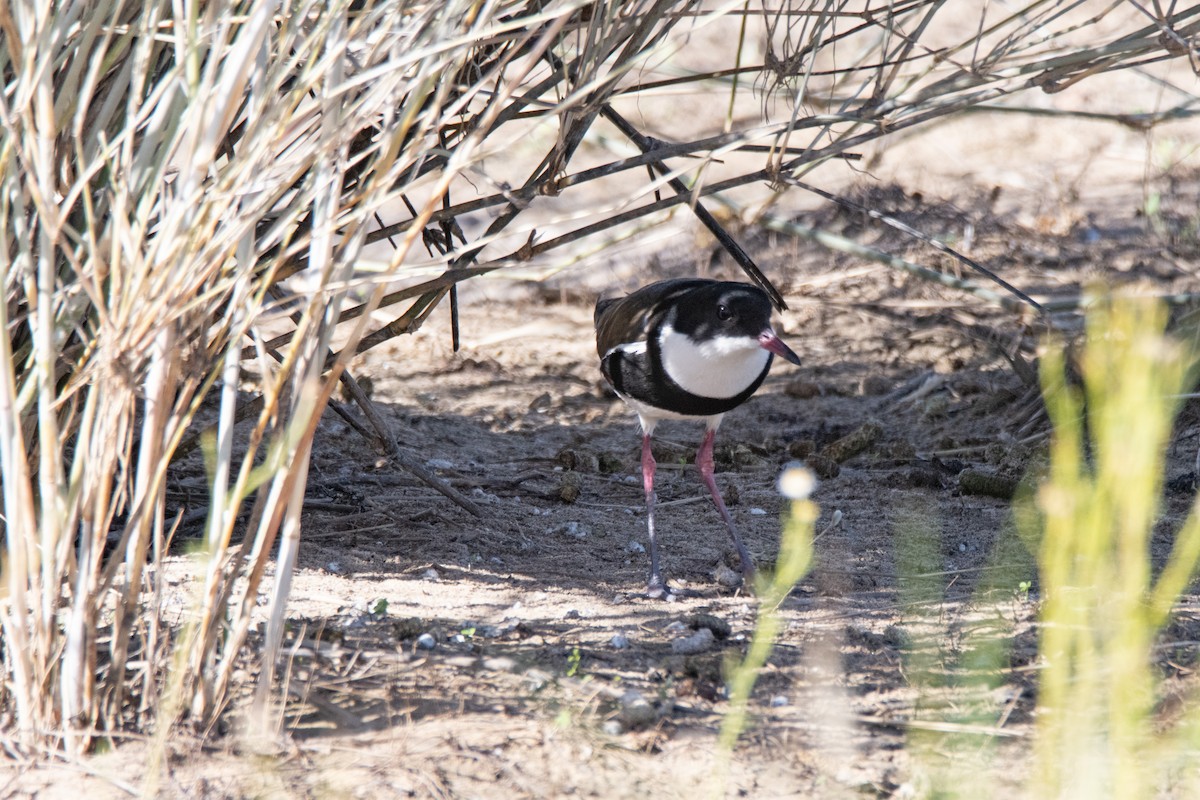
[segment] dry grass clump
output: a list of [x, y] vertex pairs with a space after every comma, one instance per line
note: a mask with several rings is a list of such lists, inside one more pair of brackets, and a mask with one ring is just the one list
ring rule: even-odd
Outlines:
[[[265, 702], [273, 684], [314, 428], [351, 354], [417, 327], [461, 279], [538, 256], [587, 235], [687, 202], [718, 232], [698, 198], [736, 186], [788, 176], [870, 140], [1030, 88], [1054, 91], [1092, 74], [1166, 58], [1195, 58], [1200, 11], [1193, 7], [1156, 19], [1122, 17], [1116, 31], [1108, 8], [1038, 4], [962, 31], [938, 24], [943, 4], [806, 2], [751, 13], [738, 4], [498, 0], [207, 3], [107, 0], [65, 5], [19, 1], [0, 7], [0, 267], [5, 291], [0, 342], [0, 465], [3, 469], [3, 652], [0, 715], [24, 746], [58, 740], [77, 751], [105, 733], [154, 723], [164, 731], [185, 715], [205, 726], [224, 708], [259, 596], [269, 595], [259, 697]], [[218, 405], [217, 422], [206, 438], [211, 490], [194, 613], [182, 631], [163, 624], [160, 560], [178, 520], [167, 515], [167, 469], [209, 397]], [[727, 96], [763, 88], [785, 99], [783, 118], [717, 133], [681, 130], [678, 145], [641, 136], [609, 102], [650, 93], [673, 83]], [[485, 260], [480, 255], [532, 201], [633, 168], [650, 168], [644, 185], [632, 180], [598, 219]], [[762, 26], [766, 63], [745, 65], [736, 46], [720, 70], [645, 80], [647, 66], [686, 46], [686, 35], [731, 13]], [[553, 141], [516, 186], [490, 174], [483, 159], [506, 131], [549, 125]], [[579, 146], [598, 123], [617, 126], [643, 153], [571, 173]], [[665, 164], [670, 157], [763, 147], [763, 165], [719, 181], [702, 181], [707, 159]], [[367, 245], [387, 239], [393, 247], [385, 267], [367, 275], [355, 270]], [[488, 207], [496, 214], [485, 232], [468, 242], [457, 219]], [[438, 276], [387, 293], [403, 268], [435, 268]], [[448, 190], [464, 175], [484, 190], [481, 198], [454, 204]], [[370, 331], [371, 311], [401, 304], [394, 322]], [[241, 544], [232, 545], [236, 518], [245, 505], [252, 507]], [[234, 425], [249, 411], [247, 430], [235, 456]], [[237, 390], [248, 379], [259, 388], [250, 407]], [[274, 583], [263, 579], [277, 546]]]

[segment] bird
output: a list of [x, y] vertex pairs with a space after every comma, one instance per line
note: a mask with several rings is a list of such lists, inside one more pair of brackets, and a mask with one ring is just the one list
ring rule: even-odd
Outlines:
[[597, 351], [603, 376], [618, 396], [638, 415], [642, 431], [641, 465], [647, 515], [650, 561], [647, 596], [658, 599], [671, 595], [659, 562], [654, 513], [656, 498], [654, 483], [656, 464], [650, 444], [658, 422], [668, 419], [702, 420], [706, 430], [695, 460], [702, 478], [738, 552], [744, 586], [752, 587], [754, 566], [716, 484], [713, 472], [713, 442], [725, 414], [748, 400], [762, 384], [776, 355], [798, 366], [801, 360], [777, 335], [771, 325], [772, 303], [765, 290], [747, 283], [696, 278], [677, 278], [650, 283], [623, 297], [597, 300], [594, 315]]

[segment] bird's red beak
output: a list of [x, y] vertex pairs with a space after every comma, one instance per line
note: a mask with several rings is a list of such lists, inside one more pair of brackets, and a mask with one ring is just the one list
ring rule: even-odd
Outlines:
[[799, 358], [771, 329], [767, 329], [759, 335], [758, 340], [761, 347], [774, 354], [798, 366], [802, 363]]

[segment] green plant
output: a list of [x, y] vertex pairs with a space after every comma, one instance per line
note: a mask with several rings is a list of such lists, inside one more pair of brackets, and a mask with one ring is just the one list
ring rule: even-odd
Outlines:
[[718, 796], [723, 796], [727, 780], [729, 763], [734, 749], [747, 724], [750, 698], [755, 684], [773, 649], [780, 632], [779, 607], [811, 567], [814, 525], [820, 510], [809, 498], [816, 485], [815, 477], [808, 468], [798, 465], [788, 465], [779, 479], [780, 491], [790, 500], [784, 520], [779, 552], [774, 569], [769, 578], [760, 577], [755, 588], [759, 598], [755, 627], [748, 650], [742, 662], [730, 668], [728, 680], [729, 694], [728, 707], [722, 718], [718, 742], [721, 751], [718, 779], [713, 783]]
[[1017, 596], [1021, 603], [1028, 602], [1030, 591], [1032, 587], [1032, 581], [1028, 580], [1021, 580], [1017, 586]]
[[568, 655], [567, 660], [567, 669], [565, 673], [567, 677], [574, 677], [579, 673], [582, 662], [582, 653], [579, 647], [575, 646]]
[[[1121, 296], [1097, 299], [1087, 317], [1087, 339], [1080, 358], [1082, 389], [1069, 383], [1064, 350], [1050, 347], [1042, 360], [1042, 382], [1053, 429], [1048, 476], [1036, 495], [1042, 529], [1038, 555], [1041, 587], [1039, 705], [1037, 732], [1037, 795], [1047, 797], [1151, 797], [1167, 772], [1170, 735], [1156, 734], [1154, 716], [1157, 682], [1153, 661], [1153, 645], [1200, 561], [1200, 515], [1195, 504], [1175, 538], [1163, 569], [1155, 576], [1151, 564], [1150, 540], [1159, 512], [1166, 448], [1180, 400], [1193, 369], [1192, 355], [1182, 342], [1164, 334], [1167, 315], [1163, 306], [1149, 297]], [[1190, 736], [1186, 724], [1173, 735]]]

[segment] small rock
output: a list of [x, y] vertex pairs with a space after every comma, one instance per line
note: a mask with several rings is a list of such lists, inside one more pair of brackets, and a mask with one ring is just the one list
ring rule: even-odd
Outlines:
[[776, 695], [771, 698], [770, 703], [770, 707], [783, 707], [789, 705], [788, 697], [781, 695]]
[[625, 546], [625, 551], [634, 554], [644, 554], [646, 551], [645, 547], [638, 540], [632, 540]]
[[728, 638], [732, 631], [730, 624], [726, 621], [712, 614], [698, 613], [688, 617], [687, 622], [690, 627], [697, 630], [702, 629], [707, 629], [711, 631], [717, 639], [722, 640]]
[[615, 634], [610, 640], [609, 644], [613, 649], [620, 650], [626, 649], [630, 646], [630, 642], [628, 638], [621, 634]]
[[589, 534], [589, 529], [579, 521], [568, 521], [553, 528], [551, 532], [558, 535], [564, 535], [579, 539], [585, 539]]
[[435, 648], [437, 643], [436, 638], [429, 633], [423, 633], [417, 638], [416, 643], [419, 648], [426, 650], [431, 650]]
[[609, 719], [604, 722], [601, 727], [603, 733], [613, 736], [619, 735], [623, 732], [621, 724], [617, 719]]
[[524, 678], [531, 691], [539, 691], [554, 679], [550, 673], [533, 667], [524, 673]]
[[754, 516], [764, 516], [767, 514], [766, 510], [758, 507], [754, 507], [749, 510], [750, 514]]
[[702, 628], [689, 636], [672, 641], [671, 646], [672, 653], [679, 655], [692, 655], [703, 652], [711, 648], [715, 640], [714, 632], [707, 628]]
[[426, 466], [431, 469], [438, 470], [450, 470], [455, 469], [454, 463], [448, 460], [439, 458], [426, 460]]
[[732, 569], [724, 563], [720, 563], [713, 571], [713, 579], [719, 585], [726, 588], [735, 588], [741, 585], [742, 581], [742, 577], [741, 573]]
[[344, 568], [341, 562], [335, 560], [328, 563], [326, 568], [328, 572], [335, 574], [341, 574], [344, 572]]
[[440, 575], [437, 570], [431, 567], [423, 572], [421, 575], [422, 580], [436, 581], [440, 580]]
[[502, 656], [488, 658], [483, 660], [483, 667], [490, 670], [500, 672], [512, 672], [516, 670], [517, 665], [515, 660], [511, 658]]
[[640, 693], [630, 689], [620, 698], [620, 719], [627, 728], [634, 728], [643, 727], [651, 724], [656, 720], [657, 714], [654, 708]]

